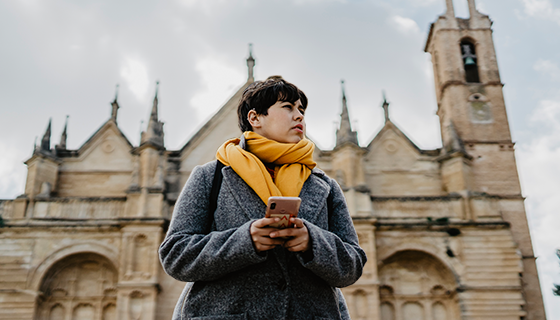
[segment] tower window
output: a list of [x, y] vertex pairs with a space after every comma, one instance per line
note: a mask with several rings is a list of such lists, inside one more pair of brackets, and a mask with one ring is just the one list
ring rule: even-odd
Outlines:
[[461, 44], [461, 49], [463, 64], [464, 65], [466, 82], [475, 83], [480, 82], [479, 77], [476, 52], [474, 44], [468, 41], [462, 41]]

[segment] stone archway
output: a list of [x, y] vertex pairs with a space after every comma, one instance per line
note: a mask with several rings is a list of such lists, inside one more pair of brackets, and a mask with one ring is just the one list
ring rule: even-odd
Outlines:
[[52, 265], [43, 278], [40, 288], [41, 295], [37, 305], [36, 320], [112, 320], [117, 318], [116, 309], [118, 273], [116, 269], [108, 259], [95, 253], [79, 253], [65, 258]]
[[380, 298], [381, 320], [427, 320], [440, 319], [453, 320], [460, 319], [456, 290], [457, 284], [453, 273], [438, 259], [424, 252], [409, 250], [399, 252], [386, 259], [379, 270], [380, 288]]

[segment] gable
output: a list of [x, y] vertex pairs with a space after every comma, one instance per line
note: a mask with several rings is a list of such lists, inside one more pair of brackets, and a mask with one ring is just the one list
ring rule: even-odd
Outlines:
[[239, 137], [241, 132], [238, 126], [237, 107], [244, 91], [253, 81], [247, 81], [217, 113], [194, 135], [180, 151], [180, 171], [189, 174], [196, 165], [202, 164], [214, 160], [217, 150], [226, 140]]
[[132, 165], [132, 156], [131, 154], [132, 146], [113, 121], [107, 121], [78, 151], [78, 157], [65, 158], [60, 171], [131, 171]]
[[443, 194], [439, 164], [435, 159], [438, 152], [420, 150], [410, 139], [391, 122], [387, 122], [385, 126], [371, 142], [364, 160], [366, 185], [370, 188], [372, 196], [435, 196]]
[[64, 157], [59, 171], [57, 193], [59, 197], [121, 197], [126, 196], [126, 190], [130, 187], [133, 163], [132, 147], [114, 122], [109, 120], [71, 157]]
[[367, 148], [369, 152], [365, 155], [369, 170], [402, 170], [406, 171], [410, 169], [421, 155], [419, 149], [395, 126], [391, 123], [387, 123], [385, 127], [380, 131]]

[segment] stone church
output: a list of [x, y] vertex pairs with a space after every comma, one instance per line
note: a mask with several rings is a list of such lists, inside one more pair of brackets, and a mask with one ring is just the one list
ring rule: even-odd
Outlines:
[[[546, 319], [517, 170], [492, 35], [491, 20], [476, 10], [474, 0], [468, 0], [470, 19], [455, 18], [452, 0], [446, 0], [447, 11], [431, 25], [425, 48], [432, 58], [443, 148], [435, 150], [421, 150], [389, 118], [389, 102], [383, 101], [385, 124], [373, 140], [364, 147], [359, 145], [348, 116], [349, 109], [343, 94], [341, 118], [333, 150], [316, 150], [315, 157], [319, 167], [338, 181], [345, 194], [361, 244], [369, 258], [363, 276], [356, 284], [343, 289], [353, 319], [398, 320], [448, 320], [469, 319], [531, 320]], [[247, 83], [178, 151], [165, 148], [163, 124], [158, 117], [158, 98], [156, 94], [146, 131], [142, 133], [140, 146], [133, 146], [118, 127], [118, 100], [112, 101], [112, 115], [78, 150], [66, 149], [66, 129], [56, 146], [51, 146], [50, 123], [40, 145], [25, 163], [28, 168], [25, 193], [13, 200], [0, 200], [0, 319], [11, 320], [165, 320], [170, 319], [177, 299], [184, 285], [164, 273], [158, 260], [157, 249], [165, 234], [177, 196], [195, 166], [215, 159], [215, 152], [225, 139], [241, 135], [237, 126], [236, 107], [243, 90], [253, 82], [254, 59], [251, 55], [247, 60], [249, 71]]]

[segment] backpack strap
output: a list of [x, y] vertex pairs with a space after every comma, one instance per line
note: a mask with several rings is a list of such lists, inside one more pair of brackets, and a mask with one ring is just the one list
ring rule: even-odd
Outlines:
[[213, 215], [215, 211], [217, 208], [217, 203], [218, 197], [222, 182], [223, 177], [222, 172], [222, 168], [226, 167], [223, 163], [218, 160], [216, 160], [216, 166], [209, 200], [209, 213]]

